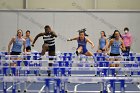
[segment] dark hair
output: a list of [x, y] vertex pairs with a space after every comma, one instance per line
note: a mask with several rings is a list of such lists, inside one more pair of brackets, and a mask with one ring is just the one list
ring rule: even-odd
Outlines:
[[21, 31], [22, 33], [22, 37], [23, 35], [23, 31], [20, 29], [17, 30], [17, 35], [18, 37], [18, 32]]
[[29, 29], [28, 31], [27, 29], [26, 33], [29, 32], [30, 33]]
[[118, 32], [121, 38], [122, 38], [122, 37], [121, 33], [117, 30], [115, 30], [113, 34], [114, 35], [112, 35], [108, 38], [111, 39], [115, 38], [115, 33]]
[[124, 28], [124, 32], [125, 30], [129, 31], [129, 29], [130, 28], [126, 27]]
[[51, 27], [48, 25], [47, 24], [44, 28], [44, 29], [49, 28]]
[[86, 31], [79, 31], [79, 35], [82, 33], [84, 33], [85, 36], [90, 36], [84, 32]]
[[105, 31], [100, 31], [103, 32], [105, 37], [106, 37], [106, 35]]

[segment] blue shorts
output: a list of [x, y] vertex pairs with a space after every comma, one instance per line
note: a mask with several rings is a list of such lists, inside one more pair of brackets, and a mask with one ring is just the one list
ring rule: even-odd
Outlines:
[[[86, 54], [84, 53], [88, 52], [87, 48], [83, 47], [82, 46], [83, 50], [82, 48], [82, 54]], [[78, 46], [77, 50], [79, 48]]]
[[17, 52], [13, 51], [9, 54], [12, 55], [20, 55], [21, 53], [22, 52]]

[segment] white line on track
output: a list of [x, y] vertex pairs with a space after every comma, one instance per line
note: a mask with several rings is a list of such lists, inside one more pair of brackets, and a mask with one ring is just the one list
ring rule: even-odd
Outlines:
[[38, 93], [41, 93], [45, 87], [45, 85], [43, 85], [43, 86]]

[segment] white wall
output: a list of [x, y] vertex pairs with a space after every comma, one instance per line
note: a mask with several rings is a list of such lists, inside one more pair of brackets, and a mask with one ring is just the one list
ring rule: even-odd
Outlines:
[[23, 5], [23, 0], [0, 0], [0, 9], [10, 9], [8, 8], [17, 9], [22, 9], [24, 4]]
[[140, 5], [140, 0], [96, 0], [97, 2], [97, 8], [100, 9], [140, 9], [139, 3]]
[[90, 9], [94, 8], [94, 0], [28, 0], [28, 8], [30, 9], [43, 8], [47, 9], [45, 8], [49, 9], [47, 8], [52, 9], [75, 9], [75, 7], [73, 7], [73, 3], [77, 3], [78, 4], [82, 7], [86, 9]]
[[[70, 42], [66, 42], [66, 39], [71, 38], [78, 35], [77, 30], [87, 27], [87, 33], [89, 34], [89, 38], [94, 42], [96, 47], [92, 50], [89, 44], [88, 45], [88, 49], [91, 51], [95, 52], [97, 49], [98, 44], [98, 40], [100, 36], [100, 31], [104, 30], [107, 34], [107, 36], [111, 34], [112, 34], [115, 29], [119, 29], [122, 33], [123, 32], [123, 28], [126, 27], [130, 28], [130, 32], [131, 32], [134, 38], [134, 42], [132, 48], [134, 52], [140, 52], [139, 45], [140, 37], [139, 39], [140, 20], [139, 15], [140, 17], [140, 12], [101, 12], [97, 11], [91, 12], [49, 12], [45, 11], [39, 12], [32, 11], [28, 12], [12, 12], [1, 11], [0, 14], [0, 29], [1, 27], [0, 34], [0, 41], [1, 39], [0, 46], [0, 51], [4, 51], [7, 50], [7, 46], [9, 41], [12, 36], [16, 34], [17, 27], [23, 29], [24, 34], [26, 30], [30, 30], [33, 37], [39, 33], [44, 31], [43, 27], [47, 24], [51, 26], [54, 31], [58, 34], [58, 38], [56, 40], [56, 45], [57, 51], [62, 51], [60, 52], [67, 51], [74, 52], [76, 47], [77, 47], [77, 43], [76, 41]], [[43, 42], [42, 38], [39, 38], [35, 45], [35, 50], [40, 51], [42, 46]]]
[[[87, 9], [94, 9], [96, 7], [98, 9], [140, 9], [140, 0], [27, 0], [25, 1], [27, 1], [27, 5], [28, 7], [26, 8], [31, 9], [36, 9], [41, 8], [48, 9], [52, 8], [50, 9], [76, 9], [73, 5], [73, 3], [75, 3], [81, 6], [82, 8]], [[24, 6], [24, 2], [25, 0], [4, 0], [0, 0], [0, 9], [7, 9], [7, 7], [11, 7], [13, 9], [22, 9]]]

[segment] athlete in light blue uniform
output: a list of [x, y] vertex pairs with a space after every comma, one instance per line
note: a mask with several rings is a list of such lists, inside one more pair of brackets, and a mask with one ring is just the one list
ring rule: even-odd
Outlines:
[[26, 47], [31, 46], [31, 42], [30, 44], [31, 41], [29, 37], [26, 37]]
[[104, 31], [101, 31], [101, 38], [99, 40], [99, 44], [97, 52], [99, 53], [106, 52], [108, 45], [108, 41], [106, 37], [106, 35]]
[[15, 42], [13, 44], [11, 51], [13, 52], [17, 52], [21, 53], [22, 52], [21, 48], [22, 50], [23, 40], [18, 38], [19, 37], [15, 37]]
[[26, 50], [27, 52], [31, 52], [31, 42], [33, 42], [33, 40], [30, 35], [30, 31], [28, 29], [26, 32], [26, 36], [24, 36], [24, 38], [26, 41]]
[[111, 46], [110, 56], [119, 56], [120, 54], [120, 49], [123, 50], [125, 50], [125, 46], [123, 40], [122, 40], [120, 32], [117, 30], [115, 30], [114, 33], [110, 38], [111, 39], [108, 47], [109, 49]]
[[120, 54], [120, 52], [121, 40], [115, 40], [114, 38], [114, 41], [111, 46], [111, 50], [110, 55], [114, 56], [112, 55], [116, 56], [119, 56]]
[[[23, 52], [26, 52], [25, 49], [26, 51], [25, 46], [25, 40], [22, 36], [22, 31], [20, 28], [17, 32], [17, 36], [14, 36], [9, 43], [8, 48], [8, 54], [15, 55], [20, 55], [20, 54], [22, 51], [22, 45], [23, 47]], [[10, 51], [10, 50], [12, 43], [13, 45], [11, 50], [11, 54]]]
[[[111, 56], [120, 56], [120, 50], [125, 50], [125, 46], [123, 40], [122, 40], [120, 32], [117, 30], [115, 30], [113, 34], [110, 38], [110, 40], [108, 48], [108, 50], [111, 46], [110, 55]], [[121, 59], [117, 58], [111, 58], [108, 60], [113, 61], [118, 61]], [[110, 67], [119, 67], [119, 64], [110, 64]]]
[[106, 39], [104, 38], [100, 38], [99, 43], [100, 47], [98, 47], [102, 50], [104, 50], [104, 48], [106, 45]]
[[93, 56], [93, 54], [87, 50], [86, 46], [87, 44], [87, 42], [91, 44], [92, 48], [94, 48], [94, 43], [92, 41], [85, 37], [86, 35], [85, 31], [79, 31], [79, 36], [75, 38], [66, 40], [68, 41], [77, 40], [78, 46], [77, 51], [76, 49], [76, 54], [79, 55], [79, 54], [83, 54], [87, 56]]

